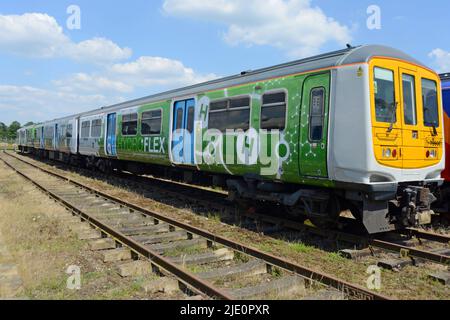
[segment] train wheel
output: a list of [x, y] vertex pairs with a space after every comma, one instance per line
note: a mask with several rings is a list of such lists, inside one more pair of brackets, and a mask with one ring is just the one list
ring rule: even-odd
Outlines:
[[335, 196], [331, 196], [327, 208], [327, 213], [329, 214], [322, 216], [324, 217], [318, 216], [310, 217], [309, 219], [313, 224], [315, 226], [321, 229], [335, 229], [339, 227], [339, 219], [342, 208], [341, 203], [339, 198]]

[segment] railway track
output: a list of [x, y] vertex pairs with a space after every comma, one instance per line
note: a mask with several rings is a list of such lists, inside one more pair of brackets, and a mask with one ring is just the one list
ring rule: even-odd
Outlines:
[[129, 248], [137, 259], [151, 261], [152, 268], [161, 274], [176, 279], [181, 289], [194, 295], [200, 294], [205, 297], [217, 299], [289, 298], [294, 299], [309, 299], [324, 295], [351, 299], [384, 300], [389, 298], [382, 295], [315, 270], [296, 264], [245, 245], [167, 217], [159, 213], [151, 211], [107, 194], [30, 163], [10, 154], [2, 153], [0, 159], [9, 167], [68, 209], [75, 215], [90, 224], [100, 237], [111, 240], [112, 245], [104, 250], [117, 251]]
[[[305, 232], [350, 244], [359, 248], [358, 250], [345, 250], [341, 252], [345, 257], [361, 256], [381, 250], [399, 255], [407, 265], [409, 258], [413, 263], [423, 260], [444, 265], [450, 265], [450, 236], [427, 232], [416, 229], [410, 229], [392, 232], [381, 236], [372, 236], [362, 235], [336, 230], [326, 230], [299, 223], [286, 217], [274, 216], [260, 213], [239, 211], [237, 215], [236, 208], [227, 199], [227, 194], [186, 184], [145, 176], [139, 176], [127, 173], [114, 172], [115, 183], [119, 185], [128, 185], [133, 184], [135, 189], [141, 191], [145, 196], [149, 187], [158, 190], [158, 201], [163, 201], [167, 199], [179, 198], [182, 202], [188, 202], [194, 206], [200, 207], [200, 211], [207, 212], [219, 212], [222, 216], [222, 221], [228, 223], [242, 225], [251, 230], [267, 232], [282, 232], [286, 230]], [[112, 178], [100, 173], [81, 169], [82, 172], [92, 174], [99, 178], [104, 179], [110, 182]]]

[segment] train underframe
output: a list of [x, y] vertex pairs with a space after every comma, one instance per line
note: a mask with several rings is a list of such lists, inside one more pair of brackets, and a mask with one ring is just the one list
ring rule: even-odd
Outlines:
[[415, 183], [382, 185], [375, 188], [371, 186], [345, 183], [336, 183], [335, 188], [324, 188], [272, 182], [255, 175], [247, 175], [239, 177], [194, 171], [188, 167], [173, 167], [145, 164], [135, 162], [101, 158], [93, 156], [85, 156], [25, 147], [19, 147], [21, 152], [33, 154], [41, 158], [55, 160], [69, 164], [107, 173], [115, 170], [129, 172], [139, 175], [149, 174], [161, 178], [209, 187], [218, 187], [229, 191], [229, 200], [234, 202], [243, 210], [268, 214], [277, 214], [282, 213], [301, 221], [310, 220], [315, 225], [322, 228], [335, 228], [342, 225], [343, 221], [352, 220], [364, 228], [367, 233], [373, 234], [422, 225], [429, 224], [433, 215], [432, 204], [436, 202], [435, 194], [439, 193], [439, 181], [424, 184], [420, 182]]

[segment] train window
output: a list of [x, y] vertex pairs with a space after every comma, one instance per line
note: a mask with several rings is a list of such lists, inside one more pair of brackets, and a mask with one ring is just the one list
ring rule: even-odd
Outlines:
[[183, 116], [184, 112], [183, 109], [179, 108], [178, 110], [177, 108], [177, 116], [176, 114], [177, 118], [176, 125], [176, 130], [179, 130], [183, 128]]
[[191, 106], [188, 110], [187, 119], [187, 128], [186, 128], [189, 133], [193, 133], [194, 119], [195, 113], [195, 109], [192, 107]]
[[81, 125], [81, 138], [89, 138], [90, 134], [91, 121], [83, 121]]
[[72, 124], [68, 124], [70, 125], [67, 125], [66, 133], [66, 137], [68, 138], [72, 138], [73, 132], [73, 128]]
[[437, 86], [436, 82], [428, 79], [422, 79], [422, 91], [423, 105], [424, 121], [424, 125], [428, 127], [439, 127], [439, 114], [438, 109], [437, 90]]
[[101, 119], [97, 119], [92, 121], [91, 136], [93, 138], [100, 138], [101, 136], [102, 123]]
[[394, 79], [394, 72], [390, 70], [376, 67], [374, 70], [374, 87], [375, 99], [376, 117], [376, 121], [381, 122], [392, 123], [396, 123], [397, 119], [396, 117]]
[[261, 129], [272, 130], [276, 129], [281, 130], [285, 130], [286, 116], [286, 92], [279, 92], [277, 93], [265, 94], [262, 99], [261, 116]]
[[156, 135], [161, 133], [161, 130], [162, 114], [161, 110], [153, 110], [155, 111], [150, 111], [142, 113], [141, 134], [144, 135]]
[[134, 114], [127, 114], [122, 116], [122, 135], [127, 136], [132, 136], [137, 134], [138, 121], [138, 117], [137, 113], [132, 113]]
[[404, 120], [405, 124], [410, 125], [417, 125], [416, 99], [415, 81], [415, 77], [411, 75], [407, 74], [403, 74], [402, 78], [403, 94], [404, 116]]
[[314, 88], [311, 90], [310, 103], [309, 133], [309, 140], [313, 142], [322, 141], [323, 137], [323, 132], [325, 104], [325, 90], [322, 86], [321, 88]]
[[54, 126], [49, 126], [45, 127], [44, 131], [44, 135], [45, 139], [53, 139], [54, 137]]
[[208, 128], [212, 129], [216, 129], [224, 133], [227, 129], [235, 129], [233, 130], [241, 129], [245, 131], [249, 129], [250, 115], [250, 100], [249, 96], [244, 98], [239, 98], [216, 102], [211, 103], [210, 107]]
[[58, 131], [59, 139], [61, 139], [65, 138], [66, 129], [66, 125], [62, 124], [59, 127]]

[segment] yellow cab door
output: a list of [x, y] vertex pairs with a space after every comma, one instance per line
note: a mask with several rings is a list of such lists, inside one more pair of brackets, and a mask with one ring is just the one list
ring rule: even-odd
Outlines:
[[401, 120], [402, 112], [400, 106], [400, 98], [399, 68], [395, 61], [383, 59], [374, 59], [371, 64], [371, 83], [372, 123], [375, 155], [378, 162], [384, 165], [397, 168], [402, 168], [402, 159], [400, 155], [400, 148], [403, 143], [403, 123]]
[[400, 107], [402, 126], [403, 124], [403, 144], [399, 151], [401, 159], [403, 160], [403, 168], [418, 168], [423, 162], [425, 154], [423, 151], [424, 145], [423, 137], [424, 137], [423, 131], [424, 129], [423, 123], [420, 121], [418, 105], [420, 105], [420, 76], [414, 66], [410, 66], [406, 68], [399, 67], [399, 80], [401, 92]]
[[[401, 83], [401, 96], [403, 124], [403, 145], [401, 149], [401, 155], [403, 159], [403, 167], [405, 170], [412, 169], [428, 167], [439, 163], [442, 157], [442, 153], [443, 134], [441, 121], [442, 105], [440, 100], [439, 81], [437, 75], [424, 68], [409, 66], [406, 68], [400, 68], [399, 74]], [[408, 170], [408, 175], [412, 175], [412, 170]]]

